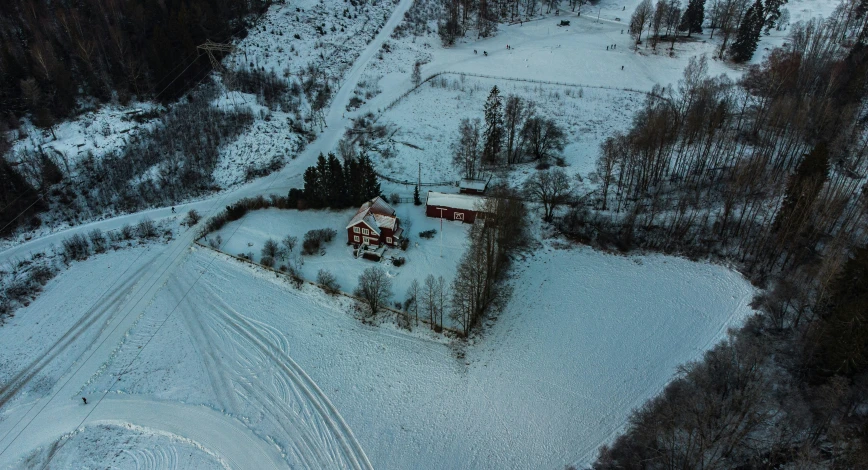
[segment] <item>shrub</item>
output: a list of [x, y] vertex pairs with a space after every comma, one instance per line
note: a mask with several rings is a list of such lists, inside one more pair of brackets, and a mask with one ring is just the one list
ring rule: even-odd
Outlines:
[[127, 224], [125, 224], [121, 229], [120, 231], [121, 235], [124, 240], [129, 240], [133, 238], [135, 234], [135, 230], [131, 225]]
[[262, 265], [266, 267], [273, 268], [275, 264], [274, 258], [270, 256], [262, 256], [260, 263]]
[[401, 257], [400, 257], [392, 259], [392, 262], [394, 266], [399, 267], [405, 264], [405, 258]]
[[182, 223], [190, 227], [194, 226], [200, 221], [201, 217], [199, 213], [195, 209], [191, 209]]
[[91, 244], [95, 253], [102, 253], [106, 251], [107, 243], [106, 238], [101, 229], [96, 228], [88, 233]]
[[324, 269], [320, 269], [317, 274], [316, 282], [321, 285], [321, 286], [325, 292], [332, 295], [336, 294], [339, 290], [339, 285], [334, 275], [329, 271]]
[[138, 223], [136, 227], [136, 232], [139, 238], [144, 239], [157, 237], [156, 225], [152, 220], [145, 218]]
[[76, 234], [62, 241], [62, 243], [64, 252], [63, 253], [64, 260], [68, 262], [72, 260], [83, 260], [88, 258], [91, 255], [90, 246], [86, 237], [80, 234]]
[[268, 257], [273, 259], [278, 256], [279, 250], [279, 246], [277, 242], [273, 239], [269, 238], [270, 239], [266, 240], [261, 250], [261, 254], [263, 258]]
[[437, 230], [436, 229], [433, 229], [429, 230], [423, 231], [418, 234], [420, 238], [428, 239], [432, 239], [437, 232]]
[[219, 235], [215, 236], [217, 237], [213, 237], [207, 241], [210, 247], [216, 250], [220, 250], [219, 249], [222, 244], [222, 237]]
[[400, 203], [400, 196], [396, 193], [391, 193], [389, 196], [389, 201], [394, 205], [396, 205]]
[[316, 229], [308, 231], [304, 236], [302, 247], [303, 254], [307, 255], [311, 255], [319, 252], [323, 244], [330, 242], [334, 239], [337, 233], [334, 229], [327, 228], [325, 229]]

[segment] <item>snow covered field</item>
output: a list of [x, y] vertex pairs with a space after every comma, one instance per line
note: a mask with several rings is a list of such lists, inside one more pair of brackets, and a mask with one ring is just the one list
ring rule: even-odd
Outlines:
[[[452, 147], [458, 136], [459, 123], [463, 118], [482, 119], [484, 103], [492, 87], [497, 85], [503, 97], [513, 94], [526, 100], [535, 102], [539, 115], [550, 117], [563, 126], [567, 136], [567, 145], [562, 155], [570, 173], [578, 172], [586, 176], [593, 169], [601, 142], [617, 131], [625, 131], [645, 98], [644, 94], [604, 89], [560, 86], [480, 78], [455, 74], [444, 74], [412, 93], [383, 115], [379, 123], [390, 123], [397, 131], [393, 137], [398, 157], [385, 159], [374, 153], [378, 167], [384, 174], [403, 180], [415, 181], [420, 163], [422, 172], [422, 181], [458, 181], [462, 176], [452, 161]], [[516, 165], [515, 179], [522, 180], [535, 171], [532, 164]], [[435, 108], [428, 103], [439, 103]]]
[[[367, 327], [351, 316], [347, 299], [334, 299], [309, 286], [299, 291], [269, 273], [206, 250], [194, 249], [171, 275], [107, 362], [97, 368], [97, 374], [56, 397], [60, 424], [81, 419], [83, 424], [58, 433], [58, 416], [39, 415], [43, 426], [30, 426], [0, 457], [4, 468], [18, 468], [28, 456], [39, 467], [50, 445], [67, 432], [83, 428], [57, 443], [73, 453], [83, 431], [91, 444], [125, 455], [143, 452], [137, 439], [119, 442], [119, 432], [159, 434], [170, 441], [150, 451], [182, 468], [171, 449], [196, 447], [202, 461], [239, 462], [242, 449], [215, 447], [219, 435], [246, 435], [278, 451], [271, 457], [302, 468], [352, 468], [366, 457], [375, 468], [556, 468], [575, 461], [586, 463], [598, 447], [623, 425], [629, 410], [657, 392], [669, 380], [678, 364], [694, 359], [751, 311], [748, 304], [755, 290], [738, 275], [720, 267], [659, 256], [627, 258], [548, 242], [518, 265], [513, 301], [480, 339], [461, 347], [465, 358], [458, 359], [455, 347], [385, 326]], [[51, 289], [15, 318], [20, 323], [33, 322], [38, 312], [61, 310], [73, 321], [84, 315], [87, 297], [79, 304], [69, 305], [69, 292], [111, 282], [114, 277], [106, 266], [138, 266], [140, 253], [130, 251], [95, 257], [92, 267], [62, 274]], [[11, 443], [8, 431], [39, 394], [22, 396], [13, 407], [6, 407], [0, 429], [0, 449]], [[79, 395], [97, 399], [107, 389], [113, 390], [93, 409], [104, 410], [85, 418]], [[3, 359], [28, 354], [26, 343], [7, 341]], [[42, 333], [57, 336], [64, 323], [42, 323]], [[45, 383], [55, 383], [63, 368], [48, 369]], [[136, 427], [134, 431], [117, 429], [122, 422]], [[116, 463], [133, 466], [134, 457]], [[160, 409], [171, 410], [176, 417], [162, 415]]]

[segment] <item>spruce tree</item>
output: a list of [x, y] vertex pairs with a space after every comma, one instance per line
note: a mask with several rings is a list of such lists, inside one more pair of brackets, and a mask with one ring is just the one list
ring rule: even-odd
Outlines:
[[704, 21], [704, 8], [705, 0], [689, 0], [688, 5], [683, 14], [681, 22], [678, 29], [682, 31], [688, 31], [688, 38], [691, 33], [702, 33], [702, 25]]
[[482, 157], [485, 162], [489, 164], [497, 162], [501, 153], [503, 137], [503, 127], [502, 100], [499, 90], [496, 85], [492, 89], [486, 102], [484, 109], [485, 128], [484, 135], [485, 138]]
[[749, 7], [743, 18], [735, 41], [731, 46], [730, 51], [732, 58], [735, 62], [745, 62], [751, 59], [757, 47], [763, 23], [763, 7], [760, 0], [756, 0], [755, 4]]
[[422, 202], [420, 196], [419, 186], [418, 185], [414, 187], [414, 192], [413, 196], [414, 200], [414, 205], [418, 205], [416, 206], [422, 205]]

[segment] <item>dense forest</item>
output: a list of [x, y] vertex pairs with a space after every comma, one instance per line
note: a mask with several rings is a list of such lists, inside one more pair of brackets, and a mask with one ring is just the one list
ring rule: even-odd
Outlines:
[[0, 108], [9, 115], [3, 117], [9, 127], [18, 125], [16, 117], [29, 113], [39, 127], [49, 127], [56, 120], [67, 116], [75, 110], [78, 99], [94, 99], [105, 102], [114, 98], [125, 104], [131, 97], [173, 99], [203, 77], [212, 65], [206, 60], [197, 58], [197, 46], [208, 40], [222, 42], [245, 35], [245, 22], [249, 15], [264, 11], [271, 0], [151, 0], [135, 1], [113, 0], [4, 0], [0, 5]]
[[793, 26], [787, 45], [770, 51], [762, 63], [749, 66], [740, 80], [709, 76], [705, 57], [692, 59], [677, 87], [659, 87], [647, 100], [628, 131], [611, 136], [603, 143], [593, 178], [600, 186], [593, 201], [575, 206], [557, 225], [564, 233], [593, 245], [623, 251], [638, 249], [720, 260], [739, 269], [763, 291], [753, 304], [759, 313], [698, 361], [684, 365], [663, 393], [633, 413], [626, 433], [602, 450], [594, 469], [837, 467], [868, 468], [868, 288], [868, 185], [868, 1], [846, 1], [829, 20], [815, 20]]

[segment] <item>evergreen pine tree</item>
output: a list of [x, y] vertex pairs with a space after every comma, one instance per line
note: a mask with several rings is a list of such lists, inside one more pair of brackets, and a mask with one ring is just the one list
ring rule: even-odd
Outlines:
[[702, 33], [702, 25], [704, 21], [704, 8], [705, 0], [689, 0], [688, 5], [684, 12], [678, 29], [682, 31], [687, 31], [689, 37], [691, 33]]
[[316, 168], [312, 166], [305, 170], [303, 177], [304, 183], [304, 206], [311, 208], [318, 208], [322, 207], [322, 202], [319, 198], [318, 192], [319, 184]]
[[359, 205], [369, 200], [381, 195], [381, 188], [370, 158], [364, 153], [359, 159], [359, 180], [361, 183], [361, 188], [360, 200], [353, 205]]
[[414, 205], [418, 205], [416, 206], [422, 205], [422, 202], [420, 196], [419, 187], [418, 185], [414, 187], [414, 192], [413, 196], [414, 200]]
[[344, 175], [344, 169], [340, 161], [333, 152], [328, 154], [328, 178], [327, 189], [329, 196], [328, 206], [334, 208], [344, 208], [349, 206], [348, 202], [346, 185]]
[[497, 162], [501, 153], [503, 138], [503, 127], [502, 100], [499, 90], [495, 84], [491, 91], [484, 107], [484, 113], [485, 125], [484, 138], [485, 138], [482, 157], [484, 162], [491, 164]]
[[748, 8], [739, 27], [738, 33], [735, 41], [730, 48], [732, 59], [736, 62], [745, 62], [751, 59], [757, 47], [763, 23], [763, 7], [760, 0], [756, 0], [755, 4]]

